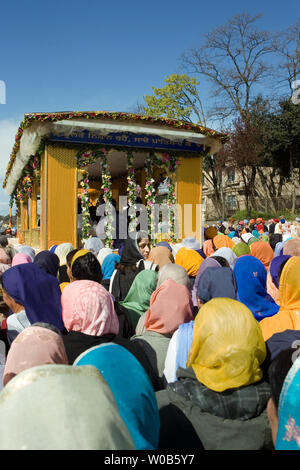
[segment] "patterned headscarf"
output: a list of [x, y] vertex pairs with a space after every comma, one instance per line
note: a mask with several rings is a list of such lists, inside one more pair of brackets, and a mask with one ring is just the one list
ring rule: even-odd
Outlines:
[[68, 331], [77, 331], [94, 336], [101, 336], [109, 333], [117, 335], [119, 331], [119, 321], [114, 309], [114, 305], [111, 296], [103, 286], [96, 282], [88, 280], [79, 280], [71, 283], [63, 289], [61, 296], [62, 311], [63, 321]]

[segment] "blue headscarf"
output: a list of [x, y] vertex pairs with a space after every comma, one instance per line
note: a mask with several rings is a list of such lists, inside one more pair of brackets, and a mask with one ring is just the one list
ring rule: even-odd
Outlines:
[[298, 357], [293, 364], [288, 373], [284, 381], [280, 396], [278, 412], [278, 428], [275, 446], [275, 450], [300, 450], [300, 402], [299, 398], [300, 378], [300, 357]]
[[47, 250], [46, 250], [39, 252], [35, 257], [33, 263], [37, 265], [48, 273], [56, 277], [57, 275], [58, 270], [59, 266], [59, 259], [57, 255]]
[[170, 245], [168, 245], [170, 244], [164, 241], [157, 243], [156, 246], [162, 246], [167, 247], [172, 253], [172, 249]]
[[115, 269], [115, 262], [120, 262], [120, 256], [116, 254], [113, 253], [106, 256], [102, 263], [101, 269], [102, 269], [103, 280], [108, 279], [110, 279]]
[[[193, 339], [193, 335], [194, 319], [188, 323], [184, 323], [179, 326], [178, 331], [176, 350], [175, 373], [179, 367], [186, 368], [186, 364], [188, 356], [189, 351], [192, 344]], [[174, 381], [177, 381], [177, 377], [174, 377]]]
[[202, 274], [199, 279], [197, 290], [197, 297], [204, 302], [207, 302], [213, 298], [218, 297], [225, 297], [229, 298], [236, 299], [236, 295], [237, 289], [235, 277], [231, 268], [227, 267], [208, 267]]
[[11, 297], [18, 303], [24, 306], [27, 318], [31, 324], [38, 322], [42, 322], [49, 323], [55, 326], [60, 330], [64, 330], [64, 325], [62, 319], [61, 296], [61, 292], [57, 278], [47, 273], [34, 263], [15, 265], [3, 273], [2, 278], [4, 288]]
[[234, 238], [236, 235], [236, 231], [230, 231], [227, 235], [230, 239]]
[[276, 243], [274, 251], [274, 258], [278, 256], [282, 255], [283, 251], [284, 244], [283, 242], [279, 242], [277, 243]]
[[49, 249], [50, 252], [53, 253], [54, 253], [56, 248], [57, 248], [58, 245], [52, 245]]
[[78, 366], [91, 365], [97, 368], [107, 383], [113, 394], [119, 409], [120, 414], [131, 435], [133, 441], [137, 450], [154, 450], [158, 447], [160, 427], [160, 418], [155, 393], [151, 382], [147, 374], [144, 369], [138, 361], [130, 352], [120, 345], [110, 343], [94, 347], [83, 353], [76, 359], [73, 365]]
[[234, 272], [237, 284], [237, 300], [246, 305], [251, 311], [256, 319], [259, 321], [266, 317], [270, 317], [278, 313], [279, 307], [267, 292], [266, 288], [267, 272], [264, 266], [260, 260], [251, 255], [243, 256], [237, 259], [233, 271]]

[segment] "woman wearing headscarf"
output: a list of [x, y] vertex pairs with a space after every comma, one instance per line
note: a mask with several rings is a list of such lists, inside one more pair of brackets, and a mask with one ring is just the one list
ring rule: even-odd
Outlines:
[[57, 277], [59, 265], [59, 260], [57, 255], [47, 250], [46, 250], [39, 252], [35, 257], [35, 258], [33, 262], [42, 269], [44, 269], [47, 273], [53, 275], [51, 276]]
[[221, 234], [219, 234], [213, 238], [213, 245], [214, 251], [215, 251], [223, 247], [233, 248], [234, 244], [233, 240], [231, 240], [227, 235]]
[[[282, 352], [275, 360], [276, 365], [271, 364], [273, 377], [271, 377], [272, 389], [272, 397], [269, 401], [268, 406], [268, 416], [272, 431], [275, 450], [293, 451], [300, 450], [300, 427], [299, 404], [300, 368], [300, 358], [292, 359], [296, 351], [292, 348]], [[280, 387], [280, 393], [276, 392]]]
[[150, 360], [159, 378], [162, 380], [166, 356], [169, 343], [172, 336], [181, 323], [187, 322], [193, 319], [193, 312], [191, 298], [187, 287], [172, 280], [166, 280], [161, 286], [154, 291], [150, 299], [150, 306], [147, 312], [145, 320], [145, 332], [140, 335], [136, 335], [131, 338], [131, 341], [141, 343], [145, 349], [145, 353]]
[[266, 317], [270, 317], [274, 315], [278, 312], [279, 308], [272, 297], [267, 292], [266, 288], [267, 272], [264, 266], [260, 260], [250, 255], [239, 257], [237, 260], [233, 271], [237, 282], [237, 299], [248, 307], [257, 321], [261, 321]]
[[282, 270], [281, 275], [279, 275], [279, 299], [280, 307], [277, 314], [273, 317], [269, 319], [267, 318], [262, 321], [260, 325], [262, 330], [263, 336], [266, 341], [273, 336], [273, 334], [288, 330], [300, 330], [300, 322], [298, 313], [300, 309], [300, 286], [299, 282], [300, 264], [300, 257], [292, 257], [286, 261]]
[[232, 249], [228, 247], [223, 247], [219, 249], [218, 249], [214, 252], [213, 257], [221, 257], [225, 259], [226, 259], [227, 262], [231, 269], [233, 269], [237, 256], [234, 251], [233, 249], [234, 247]]
[[6, 271], [2, 276], [1, 282], [3, 293], [3, 299], [13, 313], [7, 319], [6, 323], [8, 340], [11, 343], [20, 332], [25, 328], [36, 322], [42, 322], [49, 323], [56, 327], [61, 331], [64, 331], [64, 325], [62, 320], [61, 303], [61, 293], [57, 279], [53, 276], [48, 274], [33, 263], [28, 263], [15, 266]]
[[35, 250], [31, 247], [26, 245], [22, 245], [18, 248], [18, 252], [20, 253], [24, 253], [28, 255], [32, 260], [33, 263], [35, 256]]
[[54, 252], [58, 257], [59, 259], [59, 269], [58, 267], [59, 274], [58, 278], [60, 284], [64, 282], [69, 282], [69, 278], [67, 272], [67, 263], [66, 258], [67, 254], [74, 250], [73, 244], [69, 243], [60, 243], [56, 248]]
[[91, 237], [87, 239], [84, 244], [84, 249], [89, 250], [97, 257], [99, 253], [100, 250], [104, 247], [103, 243], [99, 238], [95, 237]]
[[102, 266], [103, 260], [104, 262], [105, 257], [113, 253], [113, 250], [111, 248], [105, 247], [101, 249], [100, 248], [99, 254], [98, 252], [97, 258], [101, 266]]
[[190, 280], [186, 270], [182, 267], [176, 264], [171, 263], [173, 264], [168, 264], [164, 265], [160, 270], [159, 268], [157, 279], [157, 289], [161, 286], [163, 282], [169, 279], [173, 280], [174, 281], [179, 284], [181, 284], [185, 286], [189, 289], [190, 289]]
[[63, 338], [68, 358], [69, 364], [73, 364], [74, 360], [82, 353], [90, 348], [104, 343], [113, 342], [122, 345], [131, 352], [140, 362], [152, 380], [153, 375], [151, 365], [139, 346], [119, 336], [119, 320], [114, 308], [112, 297], [101, 284], [88, 280], [81, 280], [72, 282], [64, 288], [61, 295], [62, 313], [64, 323], [68, 333]]
[[[156, 393], [157, 400], [161, 415], [161, 435], [166, 436], [165, 441], [160, 443], [160, 450], [167, 449], [171, 444], [180, 450], [185, 445], [181, 442], [188, 431], [186, 421], [192, 426], [205, 450], [239, 450], [272, 449], [271, 431], [267, 421], [266, 407], [270, 394], [270, 386], [262, 380], [263, 376], [261, 366], [266, 356], [266, 348], [259, 325], [247, 307], [234, 299], [224, 298], [215, 298], [206, 303], [201, 309], [195, 319], [192, 344], [188, 356], [186, 367], [177, 369], [177, 382], [168, 384], [167, 389]], [[185, 420], [174, 429], [174, 419], [179, 413], [183, 413]]]
[[46, 328], [35, 324], [23, 330], [12, 343], [7, 356], [3, 378], [3, 385], [5, 386], [11, 379], [24, 370], [40, 365], [53, 364], [68, 364], [68, 361], [63, 341], [60, 332], [56, 332], [52, 329]]
[[121, 256], [120, 263], [118, 264], [111, 278], [109, 291], [118, 302], [124, 300], [129, 291], [129, 290], [136, 275], [144, 269], [152, 269], [154, 270], [158, 267], [151, 261], [147, 261], [150, 251], [150, 240], [144, 234], [138, 233], [135, 239], [129, 238], [125, 240], [124, 248]]
[[157, 265], [160, 270], [165, 264], [173, 263], [174, 259], [172, 253], [167, 247], [163, 246], [157, 246], [153, 248], [152, 248], [150, 252], [149, 259], [151, 261]]
[[73, 255], [70, 268], [72, 281], [79, 280], [90, 280], [96, 282], [101, 283], [102, 279], [102, 272], [100, 264], [95, 255], [91, 251], [82, 249], [84, 250], [79, 250]]
[[259, 242], [252, 243], [250, 248], [251, 250], [251, 255], [255, 257], [260, 260], [267, 270], [269, 269], [269, 266], [274, 256], [274, 253], [269, 243], [261, 241], [257, 241]]
[[283, 242], [277, 242], [275, 246], [274, 253], [274, 257], [276, 257], [283, 254], [283, 250], [284, 244]]
[[89, 366], [72, 367], [67, 365], [47, 364], [22, 371], [6, 385], [5, 389], [0, 395], [0, 412], [2, 417], [0, 425], [0, 449], [7, 450], [134, 450], [135, 446], [128, 430], [120, 415], [116, 401], [111, 390], [95, 367]]
[[[129, 314], [132, 325], [133, 325], [134, 331], [141, 316], [147, 312], [149, 308], [150, 304], [150, 300], [152, 293], [156, 290], [157, 276], [157, 272], [150, 270], [143, 270], [136, 276], [124, 301], [120, 301], [119, 304], [125, 308], [126, 308]], [[117, 303], [115, 301], [115, 309]]]
[[232, 249], [233, 253], [238, 257], [245, 255], [249, 255], [251, 254], [251, 250], [247, 243], [243, 242], [238, 242]]
[[21, 264], [32, 263], [32, 258], [26, 254], [24, 253], [16, 253], [13, 258], [11, 266], [15, 266]]
[[[217, 261], [212, 258], [208, 258], [205, 268], [200, 274], [197, 285], [197, 290], [195, 296], [195, 301], [197, 308], [195, 315], [199, 314], [199, 310], [203, 305], [213, 298], [219, 297], [236, 299], [237, 291], [236, 281], [233, 273], [230, 267], [222, 267]], [[174, 332], [169, 344], [165, 362], [164, 377], [167, 382], [172, 382], [176, 381], [176, 372], [179, 367], [186, 367], [188, 352], [192, 342], [194, 321], [193, 320], [188, 323], [184, 323], [179, 326], [178, 330]], [[202, 264], [199, 270], [201, 270]]]
[[196, 297], [199, 280], [203, 272], [209, 267], [221, 267], [220, 263], [215, 259], [213, 257], [209, 257], [204, 260], [201, 264], [197, 274], [195, 280], [192, 291], [192, 296], [193, 306], [196, 307], [198, 312], [198, 308], [197, 297]]
[[175, 264], [179, 265], [185, 269], [191, 281], [191, 287], [193, 286], [195, 279], [201, 264], [204, 259], [194, 250], [183, 247], [179, 249], [176, 255]]
[[0, 263], [2, 264], [6, 264], [10, 266], [11, 266], [12, 260], [10, 256], [8, 254], [5, 248], [0, 248]]
[[160, 419], [155, 395], [152, 384], [144, 369], [132, 354], [123, 347], [119, 345], [110, 343], [101, 345], [90, 349], [79, 356], [74, 363], [74, 366], [84, 366], [88, 365], [96, 367], [103, 377], [112, 392], [117, 403], [120, 414], [125, 424], [129, 431], [135, 446], [136, 450], [153, 450], [158, 449], [160, 423]]
[[102, 271], [102, 279], [101, 284], [105, 287], [108, 292], [109, 290], [110, 280], [114, 272], [116, 263], [120, 263], [120, 256], [114, 253], [109, 253], [104, 259], [102, 263], [101, 269]]
[[273, 298], [277, 305], [280, 305], [279, 296], [279, 278], [282, 270], [282, 266], [290, 257], [290, 255], [282, 255], [274, 258], [271, 262], [269, 270], [267, 274], [267, 291], [269, 295]]

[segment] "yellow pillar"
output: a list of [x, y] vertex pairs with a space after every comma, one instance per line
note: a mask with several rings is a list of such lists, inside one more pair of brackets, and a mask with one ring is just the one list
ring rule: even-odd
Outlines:
[[176, 195], [177, 203], [179, 207], [178, 216], [179, 214], [179, 235], [182, 239], [186, 237], [193, 236], [202, 244], [202, 232], [201, 228], [202, 220], [202, 210], [201, 206], [202, 200], [202, 157], [198, 156], [196, 157], [180, 158], [180, 164], [177, 169]]
[[42, 166], [42, 182], [44, 186], [41, 196], [44, 200], [41, 205], [44, 245], [44, 249], [48, 249], [51, 245], [69, 242], [75, 247], [77, 246], [77, 186], [76, 149], [71, 149], [49, 145], [46, 149]]

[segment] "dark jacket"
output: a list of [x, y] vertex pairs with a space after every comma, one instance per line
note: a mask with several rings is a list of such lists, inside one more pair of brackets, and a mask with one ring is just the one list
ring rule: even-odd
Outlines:
[[[195, 447], [199, 449], [203, 448], [207, 450], [256, 450], [273, 449], [272, 435], [266, 411], [266, 407], [270, 394], [270, 386], [265, 382], [235, 389], [227, 390], [221, 393], [210, 390], [198, 381], [192, 368], [186, 369], [179, 368], [177, 372], [178, 381], [168, 385], [166, 390], [156, 392], [161, 419], [160, 451], [172, 448], [179, 450]], [[177, 428], [173, 430], [176, 422]], [[189, 444], [191, 439], [194, 444]], [[198, 446], [196, 445], [198, 437]]]

